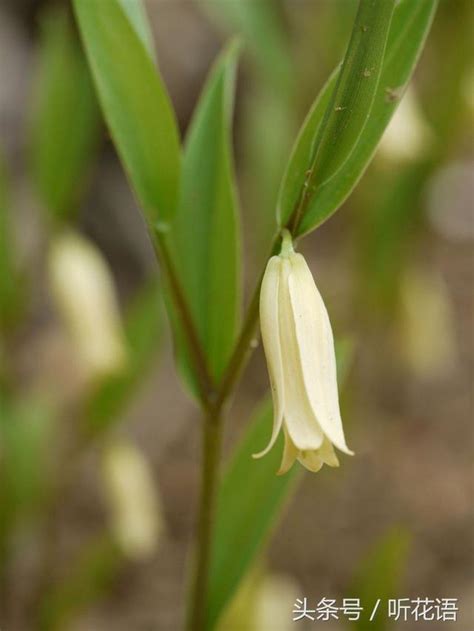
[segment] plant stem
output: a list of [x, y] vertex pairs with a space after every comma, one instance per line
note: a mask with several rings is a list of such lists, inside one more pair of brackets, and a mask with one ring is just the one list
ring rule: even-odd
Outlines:
[[162, 266], [176, 310], [180, 319], [183, 331], [186, 338], [194, 366], [197, 378], [201, 403], [205, 409], [209, 409], [211, 402], [215, 395], [215, 386], [207, 365], [207, 361], [194, 323], [192, 315], [176, 271], [164, 237], [150, 228], [150, 234], [153, 235], [153, 243], [158, 260], [162, 263]]
[[204, 631], [206, 624], [207, 603], [212, 545], [212, 540], [217, 494], [218, 474], [222, 432], [222, 417], [211, 413], [205, 419], [203, 430], [201, 484], [197, 523], [197, 534], [195, 567], [191, 585], [190, 602], [186, 627], [190, 631]]
[[224, 374], [218, 390], [215, 404], [218, 410], [222, 409], [233, 389], [251, 353], [254, 346], [253, 342], [255, 338], [255, 331], [258, 320], [259, 299], [260, 289], [263, 273], [258, 282], [250, 303], [248, 309], [245, 321], [227, 368]]
[[[216, 506], [220, 448], [223, 422], [223, 409], [233, 389], [254, 346], [252, 342], [258, 320], [258, 314], [260, 287], [264, 272], [262, 272], [249, 305], [244, 323], [233, 353], [213, 401], [204, 420], [203, 433], [203, 444], [201, 466], [201, 484], [198, 510], [195, 561], [191, 585], [189, 605], [186, 626], [187, 631], [204, 631], [206, 624], [207, 599], [212, 548], [212, 539]], [[276, 251], [279, 241], [279, 233], [273, 241], [271, 253]]]

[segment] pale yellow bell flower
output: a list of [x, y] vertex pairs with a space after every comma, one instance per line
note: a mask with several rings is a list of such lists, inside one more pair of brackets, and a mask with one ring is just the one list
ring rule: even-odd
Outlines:
[[284, 431], [285, 445], [279, 473], [286, 473], [291, 467], [296, 459], [308, 469], [315, 472], [325, 463], [333, 467], [340, 465], [332, 445], [346, 453], [352, 455], [345, 441], [339, 407], [334, 344], [328, 313], [303, 256], [294, 252], [290, 235], [285, 230], [281, 254], [270, 258], [263, 278], [260, 299], [260, 317], [262, 337], [269, 373], [273, 398], [274, 416], [272, 436], [266, 449], [253, 457], [257, 458], [266, 454], [273, 446], [280, 431]]

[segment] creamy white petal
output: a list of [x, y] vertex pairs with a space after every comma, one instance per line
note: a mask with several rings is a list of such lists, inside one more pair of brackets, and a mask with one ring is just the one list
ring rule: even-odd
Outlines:
[[297, 329], [293, 313], [289, 290], [289, 284], [292, 274], [292, 267], [289, 258], [282, 258], [281, 262], [280, 277], [279, 303], [280, 343], [282, 351], [283, 379], [285, 386], [284, 413], [285, 425], [294, 444], [299, 450], [314, 450], [320, 447], [324, 439], [324, 435], [318, 423], [308, 398], [303, 376], [296, 333]]
[[321, 447], [318, 451], [318, 455], [325, 464], [332, 467], [339, 467], [339, 461], [335, 452], [332, 444], [326, 436]]
[[260, 296], [260, 315], [262, 338], [269, 373], [273, 403], [273, 429], [269, 443], [263, 451], [253, 455], [254, 458], [262, 457], [273, 447], [282, 425], [283, 419], [284, 394], [283, 371], [280, 343], [278, 299], [279, 292], [281, 258], [276, 256], [269, 259], [263, 279]]
[[328, 314], [310, 271], [302, 255], [296, 253], [291, 259], [292, 272], [289, 278], [289, 292], [296, 331], [298, 359], [294, 361], [300, 365], [308, 399], [319, 426], [334, 445], [347, 454], [352, 455], [345, 441], [340, 413], [337, 386], [336, 364], [333, 337]]
[[276, 475], [282, 475], [286, 473], [293, 465], [298, 455], [298, 450], [293, 443], [285, 427], [284, 428], [284, 447], [281, 465]]
[[317, 472], [321, 469], [323, 465], [323, 461], [318, 454], [320, 452], [312, 451], [300, 451], [297, 458], [300, 463], [307, 469], [312, 472]]

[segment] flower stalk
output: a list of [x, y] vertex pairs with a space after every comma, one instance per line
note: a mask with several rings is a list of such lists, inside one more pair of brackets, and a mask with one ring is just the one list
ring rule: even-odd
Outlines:
[[212, 541], [219, 475], [219, 463], [222, 435], [222, 416], [211, 414], [205, 420], [203, 427], [200, 492], [197, 521], [196, 547], [189, 599], [189, 605], [187, 614], [186, 627], [187, 631], [203, 631], [206, 627], [207, 603], [212, 546]]

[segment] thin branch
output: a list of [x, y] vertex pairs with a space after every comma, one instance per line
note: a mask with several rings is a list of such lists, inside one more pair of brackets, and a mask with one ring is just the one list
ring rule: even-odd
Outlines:
[[219, 464], [222, 435], [222, 418], [211, 413], [204, 419], [202, 441], [201, 486], [198, 511], [195, 558], [189, 598], [189, 606], [187, 614], [186, 627], [187, 631], [204, 631], [206, 627], [206, 619], [208, 599], [209, 581], [214, 523], [217, 501], [217, 494], [219, 478]]
[[215, 396], [215, 385], [209, 371], [205, 354], [196, 329], [190, 309], [172, 260], [165, 238], [150, 227], [150, 232], [157, 257], [162, 266], [180, 321], [185, 335], [197, 378], [201, 403], [205, 409], [209, 409]]

